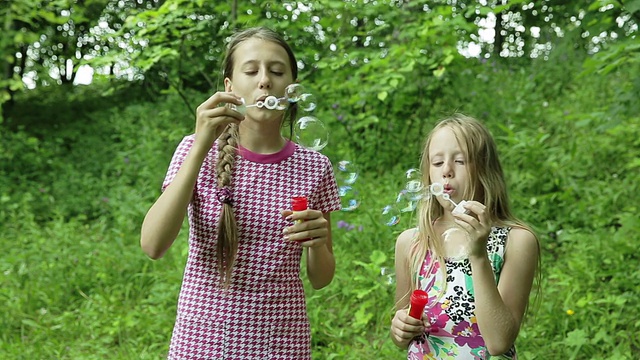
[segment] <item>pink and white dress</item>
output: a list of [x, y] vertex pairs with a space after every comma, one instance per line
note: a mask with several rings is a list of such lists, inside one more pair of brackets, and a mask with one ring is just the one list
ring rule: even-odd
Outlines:
[[[239, 231], [239, 247], [230, 287], [227, 291], [221, 289], [216, 257], [217, 227], [221, 205], [216, 198], [217, 187], [215, 173], [217, 145], [212, 147], [200, 170], [192, 200], [188, 207], [189, 231], [189, 252], [177, 308], [177, 317], [173, 331], [168, 359], [310, 359], [310, 328], [306, 312], [305, 296], [300, 276], [300, 263], [302, 248], [298, 243], [283, 240], [282, 229], [292, 224], [280, 216], [280, 209], [290, 209], [293, 196], [308, 196], [309, 207], [326, 213], [340, 209], [340, 201], [331, 164], [327, 157], [317, 152], [303, 148], [291, 141], [279, 152], [267, 155], [257, 154], [240, 147], [232, 177], [232, 190], [235, 214]], [[175, 152], [163, 184], [163, 190], [171, 183], [194, 142], [194, 134], [184, 138]]]

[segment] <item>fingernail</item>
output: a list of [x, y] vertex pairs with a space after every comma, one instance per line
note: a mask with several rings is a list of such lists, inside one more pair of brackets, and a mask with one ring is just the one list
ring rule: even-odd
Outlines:
[[282, 238], [286, 241], [288, 241], [289, 240], [289, 236], [287, 235], [286, 235]]
[[288, 215], [285, 219], [289, 221], [293, 220], [292, 219], [292, 215]]

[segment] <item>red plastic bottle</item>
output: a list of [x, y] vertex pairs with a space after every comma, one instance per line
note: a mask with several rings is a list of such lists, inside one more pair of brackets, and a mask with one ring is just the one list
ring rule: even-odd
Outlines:
[[410, 302], [409, 313], [410, 316], [417, 319], [421, 319], [425, 307], [428, 302], [428, 295], [424, 290], [416, 289], [412, 294], [410, 298]]
[[[308, 207], [308, 201], [306, 197], [300, 196], [298, 197], [293, 197], [292, 200], [292, 211], [294, 212], [303, 211], [307, 209]], [[296, 224], [301, 222], [304, 220], [296, 220], [295, 222]]]
[[[306, 197], [300, 196], [298, 197], [293, 197], [292, 200], [292, 210], [294, 213], [299, 211], [303, 211], [307, 209], [308, 209], [308, 201]], [[303, 222], [305, 220], [299, 219], [295, 220], [294, 219], [294, 224], [298, 224]], [[307, 241], [312, 239], [310, 238], [305, 238], [307, 239], [297, 240], [301, 242]]]

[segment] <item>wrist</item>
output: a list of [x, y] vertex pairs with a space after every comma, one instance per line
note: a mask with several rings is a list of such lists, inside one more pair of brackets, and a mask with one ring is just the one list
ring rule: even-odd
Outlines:
[[484, 251], [480, 254], [474, 254], [469, 256], [469, 261], [472, 266], [477, 265], [481, 265], [485, 263], [489, 263], [488, 252]]

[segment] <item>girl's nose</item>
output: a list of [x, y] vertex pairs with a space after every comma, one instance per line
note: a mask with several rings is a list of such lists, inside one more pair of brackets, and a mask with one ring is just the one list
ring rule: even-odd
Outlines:
[[442, 173], [443, 179], [448, 179], [453, 177], [453, 169], [451, 165], [447, 162], [444, 163], [442, 170], [443, 171]]
[[266, 74], [262, 76], [259, 83], [259, 88], [262, 89], [270, 89], [271, 84], [270, 79]]

